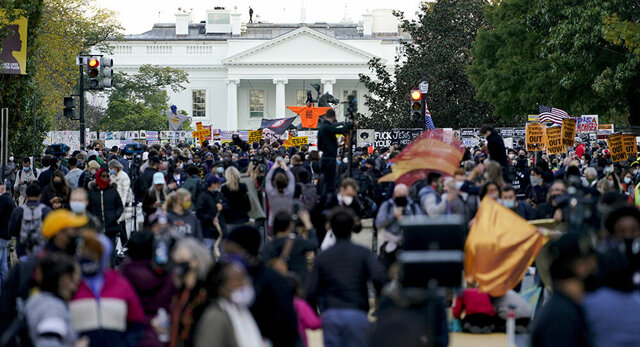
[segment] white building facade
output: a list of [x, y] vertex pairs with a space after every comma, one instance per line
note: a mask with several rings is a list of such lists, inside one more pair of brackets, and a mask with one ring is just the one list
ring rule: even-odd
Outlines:
[[[367, 64], [373, 58], [379, 57], [392, 69], [395, 56], [401, 48], [399, 41], [408, 38], [398, 30], [398, 22], [389, 10], [376, 10], [364, 15], [361, 23], [269, 24], [264, 23], [246, 24], [240, 22], [240, 14], [221, 9], [207, 11], [206, 21], [192, 24], [189, 13], [177, 13], [175, 23], [156, 24], [151, 31], [138, 35], [127, 36], [124, 41], [113, 42], [114, 70], [134, 74], [143, 63], [184, 69], [189, 75], [185, 90], [175, 93], [168, 91], [171, 103], [188, 112], [194, 121], [225, 130], [247, 130], [259, 128], [262, 118], [281, 118], [295, 115], [285, 106], [303, 106], [306, 99], [306, 91], [311, 89], [316, 97], [312, 84], [320, 84], [322, 93], [329, 92], [342, 102], [350, 95], [356, 95], [360, 114], [368, 114], [363, 97], [368, 91], [359, 81], [359, 74], [371, 74]], [[345, 104], [335, 106], [339, 119], [346, 114]]]

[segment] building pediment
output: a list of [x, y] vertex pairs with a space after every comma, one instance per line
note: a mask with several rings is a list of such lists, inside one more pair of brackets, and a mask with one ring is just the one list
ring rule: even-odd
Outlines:
[[307, 27], [303, 27], [256, 46], [222, 60], [223, 65], [230, 66], [255, 65], [366, 65], [369, 60], [377, 56], [314, 30]]

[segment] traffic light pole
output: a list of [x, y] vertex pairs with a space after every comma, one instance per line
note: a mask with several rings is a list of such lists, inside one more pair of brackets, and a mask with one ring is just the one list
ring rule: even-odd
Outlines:
[[[85, 149], [85, 126], [84, 103], [84, 63], [82, 60], [79, 66], [79, 110], [80, 132], [80, 145], [81, 151]], [[80, 56], [80, 59], [84, 59], [84, 57]]]

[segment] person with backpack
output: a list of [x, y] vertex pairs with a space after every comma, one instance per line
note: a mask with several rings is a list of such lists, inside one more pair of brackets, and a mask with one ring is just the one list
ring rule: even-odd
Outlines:
[[293, 205], [293, 198], [295, 191], [295, 179], [293, 174], [285, 163], [283, 159], [273, 164], [266, 177], [265, 186], [268, 199], [269, 210], [268, 217], [268, 224], [271, 228], [273, 224], [273, 218], [277, 212], [284, 211], [290, 213]]
[[41, 191], [38, 184], [34, 183], [27, 187], [26, 192], [26, 200], [24, 204], [13, 211], [9, 223], [9, 229], [12, 237], [16, 237], [18, 241], [17, 254], [19, 258], [24, 259], [28, 255], [38, 251], [44, 244], [44, 239], [41, 232], [42, 223], [48, 213], [52, 211], [51, 208], [41, 203]]
[[118, 221], [124, 210], [122, 202], [118, 193], [115, 188], [111, 185], [109, 173], [108, 169], [100, 169], [95, 176], [96, 180], [90, 184], [88, 195], [89, 199], [88, 211], [97, 217], [101, 223], [102, 227], [101, 232], [110, 238], [115, 250], [116, 238], [123, 231]]
[[28, 185], [37, 181], [38, 176], [37, 171], [31, 168], [31, 161], [28, 157], [24, 157], [22, 161], [22, 168], [16, 172], [16, 179], [14, 185], [14, 194], [17, 198], [18, 205], [24, 204], [26, 197], [26, 189]]
[[225, 228], [224, 217], [221, 213], [223, 209], [223, 197], [220, 191], [220, 180], [215, 174], [209, 174], [206, 178], [206, 189], [199, 195], [196, 207], [196, 214], [202, 226], [203, 242], [209, 251], [212, 251], [216, 240], [221, 237], [220, 233], [224, 233]]
[[319, 199], [318, 195], [317, 188], [310, 180], [309, 173], [305, 170], [299, 172], [298, 181], [301, 185], [301, 189], [300, 200], [302, 202], [303, 206], [306, 211], [312, 211], [315, 207]]

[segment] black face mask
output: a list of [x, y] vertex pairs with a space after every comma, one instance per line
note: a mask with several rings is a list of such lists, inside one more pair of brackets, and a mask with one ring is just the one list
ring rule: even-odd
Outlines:
[[75, 256], [77, 249], [79, 237], [70, 237], [68, 243], [65, 248], [64, 251], [67, 255], [74, 256]]
[[64, 185], [65, 184], [61, 181], [53, 181], [53, 184], [56, 189], [59, 189], [63, 187]]
[[95, 261], [91, 259], [82, 257], [83, 258], [78, 259], [78, 262], [80, 266], [83, 276], [87, 277], [91, 277], [96, 275], [100, 273], [101, 269], [101, 265], [99, 261]]
[[190, 270], [190, 263], [188, 262], [177, 262], [179, 263], [174, 263], [173, 271], [176, 276], [180, 278], [183, 278]]
[[397, 197], [395, 198], [394, 199], [394, 203], [399, 207], [403, 207], [407, 206], [408, 202], [408, 201], [407, 197]]

